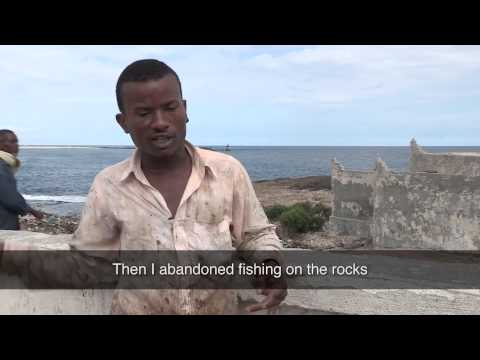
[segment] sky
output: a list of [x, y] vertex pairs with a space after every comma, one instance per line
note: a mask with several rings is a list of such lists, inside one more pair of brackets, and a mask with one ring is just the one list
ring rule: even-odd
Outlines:
[[154, 57], [169, 64], [179, 75], [188, 109], [187, 139], [197, 145], [358, 146], [407, 146], [412, 137], [422, 146], [480, 146], [480, 46], [399, 46], [395, 45], [317, 46], [158, 46], [154, 45], [130, 46], [52, 46], [39, 45], [35, 46], [0, 46], [0, 95], [1, 103], [0, 128], [14, 129], [23, 145], [132, 145], [131, 139], [116, 124], [115, 115], [118, 111], [115, 96], [115, 85], [120, 72], [134, 60]]

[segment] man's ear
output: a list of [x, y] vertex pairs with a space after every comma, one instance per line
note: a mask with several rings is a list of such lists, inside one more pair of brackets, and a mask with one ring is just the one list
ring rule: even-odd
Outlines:
[[126, 124], [126, 120], [124, 115], [122, 114], [124, 113], [120, 113], [116, 115], [116, 120], [118, 124], [119, 124], [126, 134], [129, 134], [129, 130]]
[[186, 119], [185, 122], [188, 123], [189, 121], [189, 119], [187, 113], [187, 102], [186, 100], [182, 100], [183, 105], [185, 110], [186, 115]]

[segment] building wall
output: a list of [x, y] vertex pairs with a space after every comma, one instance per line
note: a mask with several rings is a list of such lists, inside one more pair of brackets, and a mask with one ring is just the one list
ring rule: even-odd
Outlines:
[[332, 215], [330, 218], [330, 229], [341, 235], [349, 235], [367, 238], [371, 237], [370, 230], [371, 222], [373, 215], [373, 196], [375, 173], [371, 172], [346, 170], [339, 164], [335, 160], [332, 163], [332, 190], [333, 194]]
[[411, 151], [409, 172], [413, 173], [418, 172], [438, 173], [448, 175], [480, 176], [480, 153], [431, 153], [425, 152], [413, 139], [411, 142]]
[[451, 175], [435, 173], [397, 173], [390, 171], [383, 161], [377, 160], [375, 171], [369, 172], [346, 171], [340, 164], [333, 162], [332, 170], [333, 209], [329, 227], [339, 235], [347, 235], [361, 237], [372, 237], [374, 248], [442, 249], [447, 250], [475, 250], [480, 249], [480, 189], [480, 176]]
[[480, 249], [480, 183], [480, 177], [467, 177], [459, 175], [448, 175], [424, 173], [412, 173], [402, 174], [385, 171], [377, 179], [375, 188], [373, 225], [372, 229], [373, 243], [375, 248], [402, 248], [425, 249], [462, 250], [473, 250]]

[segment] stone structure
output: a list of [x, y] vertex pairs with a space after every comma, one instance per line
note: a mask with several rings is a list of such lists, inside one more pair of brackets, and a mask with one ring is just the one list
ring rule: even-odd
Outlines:
[[333, 207], [330, 228], [340, 235], [347, 235], [371, 239], [375, 248], [467, 250], [480, 250], [480, 174], [480, 154], [462, 153], [431, 154], [424, 151], [412, 140], [411, 145], [410, 172], [404, 173], [392, 172], [380, 158], [373, 171], [365, 172], [346, 170], [333, 159], [332, 164], [332, 177]]
[[331, 169], [333, 198], [332, 215], [330, 218], [330, 228], [333, 224], [335, 231], [341, 235], [350, 235], [362, 238], [371, 238], [371, 228], [373, 217], [373, 210], [374, 189], [376, 173], [372, 172], [346, 170], [334, 159], [332, 162], [332, 171]]
[[410, 163], [409, 172], [413, 173], [420, 172], [435, 173], [447, 175], [480, 176], [480, 153], [429, 153], [424, 151], [416, 142], [413, 138], [410, 144], [411, 150]]

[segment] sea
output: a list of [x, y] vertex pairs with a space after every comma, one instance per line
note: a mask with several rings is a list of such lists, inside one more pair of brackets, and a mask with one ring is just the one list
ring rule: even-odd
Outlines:
[[[127, 146], [21, 146], [19, 157], [22, 162], [22, 167], [16, 176], [19, 190], [31, 205], [46, 212], [58, 215], [79, 215], [95, 175], [104, 168], [121, 161], [130, 156], [134, 149]], [[331, 160], [334, 158], [347, 169], [366, 170], [374, 169], [377, 158], [382, 158], [390, 169], [397, 171], [405, 171], [408, 167], [410, 152], [410, 147], [397, 147], [297, 146], [293, 147], [283, 146], [230, 146], [230, 150], [226, 151], [225, 146], [205, 146], [235, 157], [244, 165], [253, 181], [325, 175], [330, 175]], [[423, 147], [427, 152], [480, 152], [480, 147]]]

